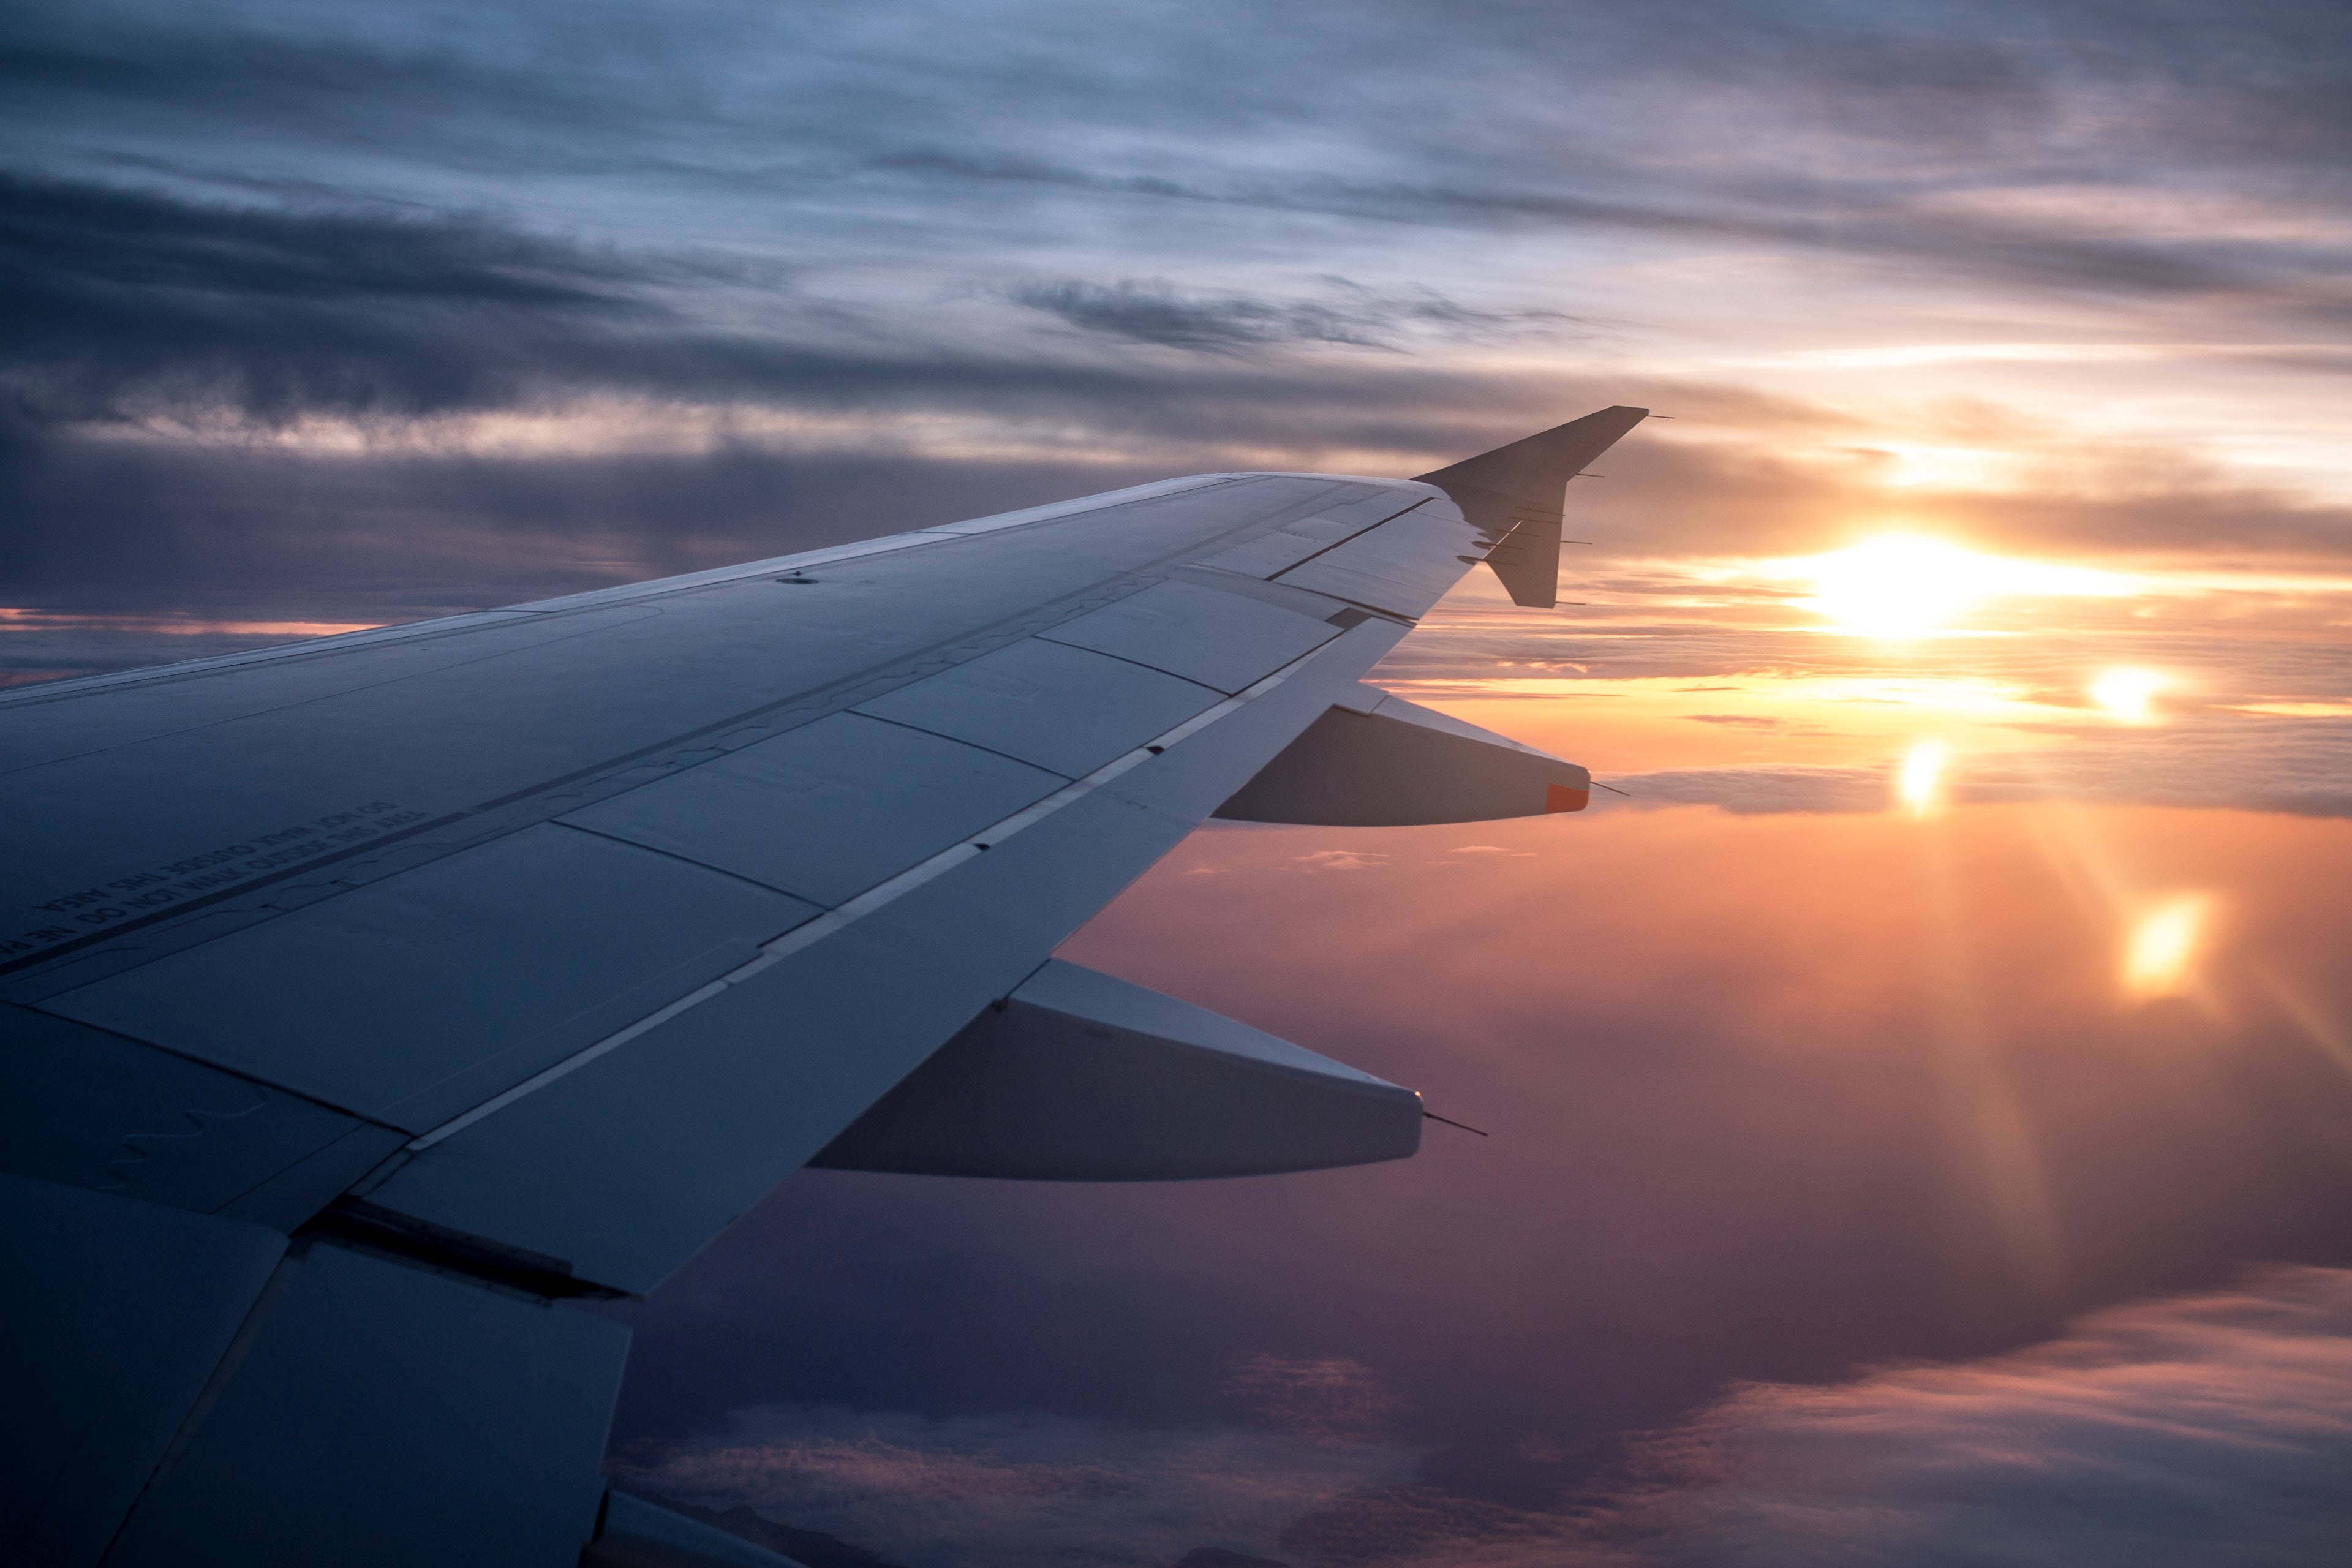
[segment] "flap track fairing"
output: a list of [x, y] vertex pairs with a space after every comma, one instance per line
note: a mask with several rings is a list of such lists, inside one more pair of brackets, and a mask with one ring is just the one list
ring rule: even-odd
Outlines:
[[1039, 1180], [1113, 1181], [1200, 1179], [1312, 1170], [1405, 1158], [1417, 1152], [1423, 1110], [1419, 1095], [1219, 1015], [1073, 963], [1053, 960], [968, 1026], [808, 1163], [817, 1168]]
[[1369, 687], [1360, 687], [1355, 696], [1329, 709], [1213, 814], [1227, 820], [1337, 826], [1412, 826], [1494, 820], [1581, 810], [1590, 803], [1591, 775], [1585, 768]]

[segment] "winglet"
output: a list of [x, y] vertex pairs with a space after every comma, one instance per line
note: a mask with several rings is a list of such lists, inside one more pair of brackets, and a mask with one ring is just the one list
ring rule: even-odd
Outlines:
[[1416, 478], [1444, 489], [1472, 524], [1496, 541], [1486, 558], [1517, 605], [1549, 608], [1557, 603], [1558, 563], [1567, 481], [1650, 414], [1647, 409], [1619, 405]]

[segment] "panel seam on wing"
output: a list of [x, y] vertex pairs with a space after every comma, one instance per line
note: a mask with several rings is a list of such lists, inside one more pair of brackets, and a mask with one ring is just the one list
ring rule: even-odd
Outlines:
[[1347, 544], [1357, 542], [1376, 530], [1386, 526], [1426, 503], [1430, 498], [1418, 498], [1406, 507], [1346, 536], [1323, 546], [1278, 571], [1264, 580], [1276, 583], [1284, 576]]
[[761, 946], [759, 956], [548, 1068], [467, 1111], [410, 1141], [404, 1147], [408, 1152], [423, 1152], [719, 995], [978, 857], [1004, 839], [1040, 822], [1272, 690], [1334, 645], [1328, 641], [1256, 682], [1079, 779]]

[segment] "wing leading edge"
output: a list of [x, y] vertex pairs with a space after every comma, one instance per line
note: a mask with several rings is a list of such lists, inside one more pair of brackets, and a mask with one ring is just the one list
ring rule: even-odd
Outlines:
[[[665, 1531], [641, 1500], [607, 1507], [595, 1466], [627, 1335], [576, 1304], [647, 1290], [803, 1163], [1087, 1180], [1231, 1174], [1402, 1157], [1418, 1142], [1418, 1098], [1236, 1023], [1048, 959], [1054, 946], [1205, 818], [1425, 822], [1568, 809], [1583, 771], [1357, 685], [1472, 563], [1491, 560], [1522, 604], [1567, 479], [1642, 414], [1615, 408], [1416, 480], [1218, 474], [560, 601], [0, 696], [0, 810], [44, 827], [0, 850], [1, 1035], [16, 1092], [0, 1116], [0, 1196], [25, 1282], [8, 1295], [18, 1452], [0, 1466], [0, 1554], [32, 1563], [567, 1563], [613, 1518], [603, 1562]], [[1080, 1101], [1097, 1125], [1063, 1137]]]

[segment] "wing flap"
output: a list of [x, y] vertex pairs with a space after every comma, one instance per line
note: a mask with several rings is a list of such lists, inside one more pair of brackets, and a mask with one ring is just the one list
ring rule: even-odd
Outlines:
[[1072, 778], [1085, 774], [1213, 705], [1221, 694], [1196, 683], [1081, 648], [1031, 637], [859, 705], [854, 710], [977, 745]]
[[412, 1568], [424, 1563], [497, 1563], [516, 1568], [574, 1568], [603, 1495], [599, 1464], [629, 1337], [625, 1325], [342, 1247], [299, 1246], [281, 1267], [242, 1333], [234, 1373], [174, 1446], [105, 1558], [109, 1568], [187, 1568], [191, 1563], [337, 1564], [337, 1568]]
[[287, 1247], [287, 1237], [256, 1226], [12, 1175], [0, 1175], [0, 1233], [8, 1237], [9, 1289], [0, 1294], [0, 1386], [6, 1388], [6, 1419], [0, 1422], [0, 1561], [31, 1564], [95, 1564], [215, 1370]]
[[1461, 578], [1466, 563], [1476, 558], [1465, 552], [1482, 549], [1476, 532], [1451, 509], [1439, 502], [1415, 508], [1276, 575], [1274, 581], [1415, 619], [1423, 615]]
[[1338, 636], [1339, 630], [1323, 618], [1191, 582], [1165, 582], [1041, 634], [1042, 638], [1130, 660], [1231, 695]]
[[1287, 522], [1257, 538], [1203, 558], [1198, 564], [1252, 577], [1269, 578], [1345, 540], [1381, 523], [1419, 501], [1419, 497], [1400, 493], [1391, 486], [1383, 486], [1378, 493], [1328, 508]]
[[560, 821], [753, 880], [823, 907], [833, 908], [1063, 786], [1063, 776], [971, 745], [857, 713], [838, 713], [721, 759], [569, 814]]

